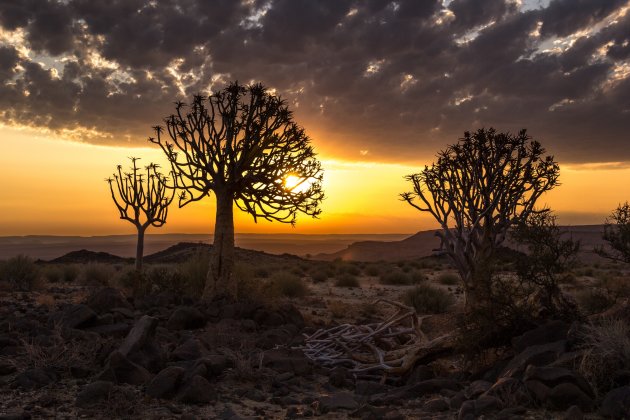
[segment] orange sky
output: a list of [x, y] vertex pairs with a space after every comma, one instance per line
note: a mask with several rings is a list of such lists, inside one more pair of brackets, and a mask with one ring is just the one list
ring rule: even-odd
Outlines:
[[[134, 233], [134, 228], [127, 222], [119, 220], [104, 179], [110, 175], [118, 163], [125, 164], [128, 156], [142, 157], [143, 163], [163, 161], [161, 152], [155, 148], [104, 147], [66, 141], [33, 131], [2, 127], [0, 131], [2, 150], [0, 157], [0, 235], [52, 234], [57, 235], [94, 235]], [[417, 170], [425, 163], [430, 163], [432, 156], [418, 156], [417, 165], [370, 162], [354, 162], [337, 160], [320, 155], [325, 171], [324, 187], [327, 197], [322, 206], [323, 214], [318, 220], [300, 216], [296, 227], [263, 221], [255, 225], [250, 216], [237, 212], [235, 221], [237, 233], [409, 233], [436, 227], [432, 220], [399, 200], [398, 195], [409, 187], [402, 177]], [[555, 156], [561, 164], [561, 185], [544, 197], [543, 202], [555, 209], [562, 224], [580, 224], [601, 223], [609, 212], [620, 202], [628, 199], [625, 182], [630, 176], [630, 169], [619, 165], [562, 165], [562, 156]], [[206, 199], [180, 209], [173, 205], [166, 225], [161, 229], [152, 228], [148, 233], [203, 233], [212, 231], [214, 222], [213, 199]]]

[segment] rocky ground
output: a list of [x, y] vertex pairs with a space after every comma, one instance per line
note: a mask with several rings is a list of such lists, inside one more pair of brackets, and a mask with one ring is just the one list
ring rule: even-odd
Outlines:
[[[267, 305], [247, 304], [206, 305], [163, 292], [134, 300], [115, 288], [59, 284], [46, 286], [38, 292], [0, 291], [0, 419], [53, 418], [161, 418], [276, 419], [309, 417], [379, 419], [565, 418], [569, 419], [611, 417], [624, 418], [630, 411], [630, 373], [619, 372], [615, 389], [606, 395], [598, 395], [574, 367], [581, 354], [576, 344], [579, 326], [553, 320], [519, 337], [486, 370], [463, 374], [461, 360], [453, 355], [428, 365], [418, 365], [410, 374], [394, 382], [358, 380], [345, 368], [327, 369], [312, 363], [299, 348], [307, 334], [340, 321], [326, 317], [331, 300], [348, 305], [357, 289], [335, 289], [322, 285], [312, 295], [292, 301], [286, 300]], [[424, 324], [429, 336], [453, 327], [446, 314]], [[395, 289], [368, 283], [362, 289], [362, 298], [394, 295]], [[361, 311], [365, 304], [339, 316], [359, 322], [382, 315], [377, 311]]]

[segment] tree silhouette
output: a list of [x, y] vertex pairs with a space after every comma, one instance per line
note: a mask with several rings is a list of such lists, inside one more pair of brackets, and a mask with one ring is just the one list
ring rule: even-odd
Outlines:
[[626, 201], [623, 205], [621, 204], [615, 209], [605, 223], [602, 238], [608, 243], [607, 247], [600, 246], [595, 249], [596, 253], [603, 257], [616, 261], [626, 263], [630, 263], [630, 204]]
[[482, 304], [491, 287], [491, 260], [497, 247], [502, 243], [511, 227], [525, 221], [535, 210], [535, 204], [542, 194], [558, 184], [559, 168], [552, 156], [543, 156], [546, 151], [523, 130], [517, 135], [497, 132], [491, 129], [480, 129], [472, 134], [467, 131], [457, 144], [449, 146], [438, 154], [437, 161], [420, 172], [406, 177], [413, 185], [413, 191], [401, 194], [402, 199], [420, 211], [429, 213], [439, 222], [441, 229], [437, 234], [441, 239], [443, 249], [453, 262], [461, 276], [468, 306], [473, 308]]
[[[203, 296], [207, 299], [224, 298], [233, 299], [237, 297], [236, 283], [231, 280], [234, 263], [234, 237], [233, 204], [253, 216], [255, 222], [258, 218], [294, 224], [299, 212], [315, 217], [320, 214], [322, 170], [305, 131], [295, 123], [285, 101], [272, 94], [261, 84], [242, 86], [237, 83], [233, 83], [208, 97], [196, 95], [190, 107], [181, 102], [176, 102], [176, 112], [165, 119], [167, 136], [162, 126], [154, 126], [156, 137], [148, 139], [162, 148], [171, 164], [177, 188], [184, 189], [179, 198], [180, 207], [214, 193], [216, 200], [216, 221], [211, 260]], [[288, 178], [292, 180], [291, 185], [287, 185]]]
[[116, 171], [112, 177], [106, 179], [109, 185], [112, 198], [120, 214], [120, 218], [131, 222], [136, 228], [138, 233], [135, 266], [136, 272], [141, 272], [142, 266], [145, 230], [150, 226], [160, 227], [166, 223], [168, 208], [174, 197], [174, 189], [166, 187], [167, 178], [158, 171], [159, 166], [152, 163], [145, 167], [144, 170], [136, 165], [139, 158], [131, 157], [132, 165], [131, 172], [123, 172], [122, 165], [118, 165]]

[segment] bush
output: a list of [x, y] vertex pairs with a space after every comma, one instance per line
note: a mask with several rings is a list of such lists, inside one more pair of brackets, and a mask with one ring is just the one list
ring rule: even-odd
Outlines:
[[454, 299], [452, 295], [441, 289], [428, 285], [419, 285], [410, 290], [406, 291], [403, 296], [403, 302], [408, 305], [414, 307], [417, 313], [424, 314], [434, 314], [446, 312], [450, 306], [454, 303]]
[[335, 286], [340, 287], [352, 288], [356, 287], [360, 287], [360, 285], [358, 279], [354, 275], [347, 273], [346, 274], [342, 274], [336, 277]]
[[62, 280], [67, 283], [70, 283], [75, 281], [79, 275], [80, 270], [79, 269], [76, 265], [72, 264], [69, 264], [61, 266], [62, 276]]
[[180, 273], [185, 285], [185, 290], [182, 292], [187, 292], [194, 296], [201, 296], [204, 289], [210, 262], [210, 253], [201, 251], [197, 252], [186, 261], [180, 265]]
[[405, 273], [397, 271], [394, 271], [380, 276], [380, 283], [386, 285], [408, 285], [412, 284], [411, 276]]
[[329, 274], [325, 271], [324, 270], [320, 270], [315, 272], [311, 275], [311, 277], [314, 283], [320, 283], [324, 282], [329, 278]]
[[0, 265], [0, 279], [6, 281], [13, 287], [20, 291], [28, 291], [32, 290], [39, 277], [39, 270], [32, 259], [24, 255], [18, 255], [18, 256], [11, 258]]
[[90, 263], [83, 266], [82, 279], [84, 284], [92, 285], [109, 286], [111, 281], [113, 280], [116, 275], [115, 273], [115, 269], [110, 265], [99, 263]]
[[595, 314], [600, 313], [610, 308], [615, 302], [612, 297], [602, 290], [598, 289], [586, 289], [577, 294], [576, 298], [581, 308], [588, 314]]
[[254, 276], [260, 278], [268, 278], [270, 274], [269, 271], [266, 267], [259, 267], [254, 270]]
[[62, 280], [63, 276], [63, 274], [61, 268], [57, 266], [49, 265], [48, 265], [43, 270], [45, 278], [48, 283], [58, 283]]
[[438, 276], [437, 280], [439, 284], [451, 286], [458, 285], [460, 282], [460, 278], [457, 274], [451, 273], [443, 273]]
[[379, 276], [381, 272], [381, 270], [379, 266], [377, 265], [370, 265], [366, 267], [365, 272], [368, 276]]
[[585, 325], [582, 335], [584, 354], [578, 369], [583, 376], [590, 382], [594, 389], [602, 395], [613, 387], [613, 381], [617, 372], [630, 370], [630, 328], [627, 323], [621, 320], [607, 319], [598, 324]]
[[277, 272], [270, 278], [270, 289], [273, 296], [300, 297], [306, 295], [308, 291], [301, 278], [289, 272]]
[[414, 284], [418, 284], [423, 282], [427, 280], [427, 276], [422, 272], [418, 270], [416, 270], [412, 272], [411, 271], [410, 276], [411, 282]]
[[337, 273], [341, 274], [345, 273], [353, 275], [359, 275], [361, 271], [359, 267], [351, 263], [340, 263], [337, 267]]

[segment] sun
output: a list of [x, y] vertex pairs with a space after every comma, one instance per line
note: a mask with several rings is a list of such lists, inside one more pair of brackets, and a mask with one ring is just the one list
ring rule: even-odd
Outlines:
[[288, 175], [284, 181], [284, 185], [286, 189], [296, 193], [305, 192], [310, 187], [311, 181], [294, 175]]

